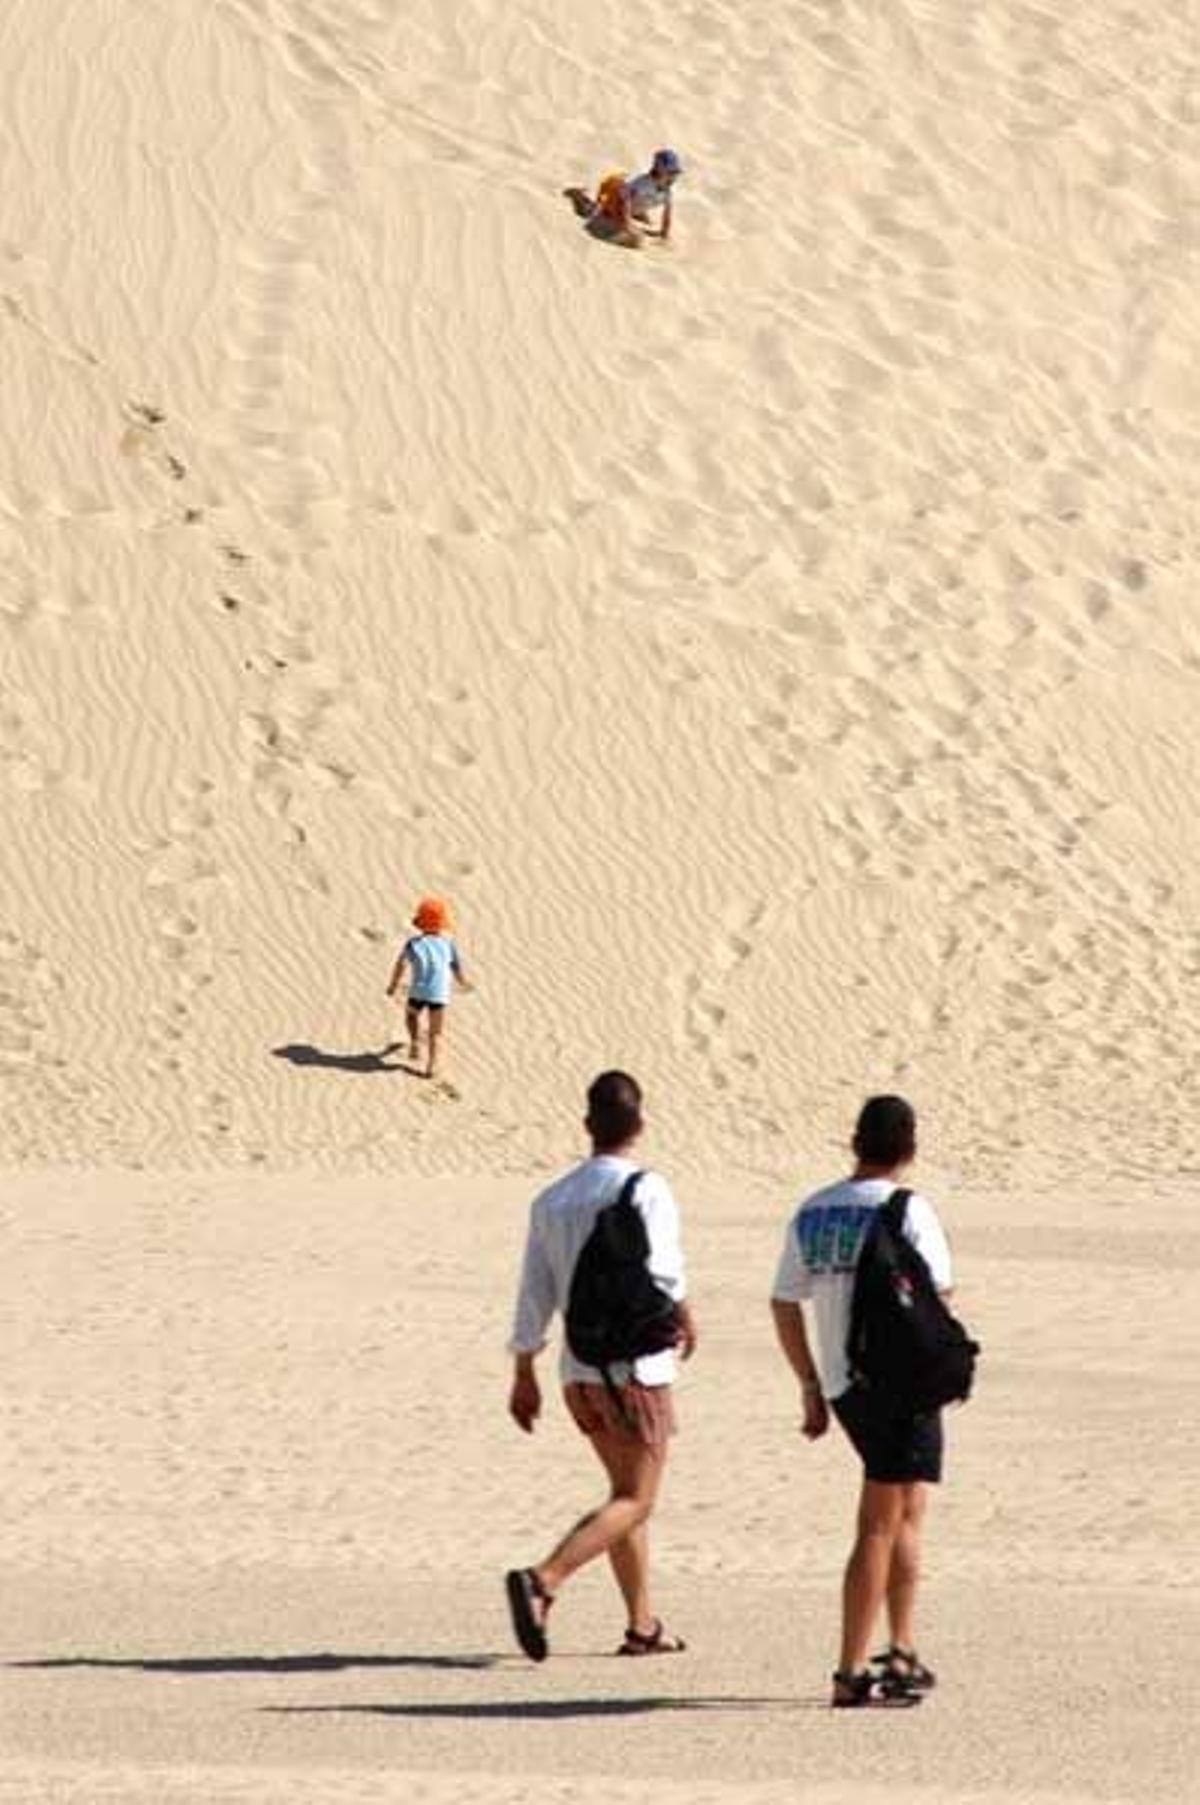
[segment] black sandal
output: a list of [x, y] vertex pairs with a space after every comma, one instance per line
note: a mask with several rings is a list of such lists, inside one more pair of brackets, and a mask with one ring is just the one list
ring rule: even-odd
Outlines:
[[661, 1620], [656, 1620], [654, 1629], [649, 1632], [640, 1632], [631, 1626], [626, 1630], [624, 1639], [617, 1651], [618, 1655], [635, 1657], [682, 1652], [686, 1651], [686, 1643], [680, 1638], [666, 1631]]
[[544, 1661], [549, 1651], [545, 1625], [552, 1599], [533, 1569], [509, 1570], [506, 1575], [505, 1584], [514, 1634], [519, 1645], [528, 1658], [536, 1662]]
[[887, 1689], [883, 1680], [868, 1668], [851, 1672], [837, 1670], [833, 1675], [833, 1693], [830, 1704], [834, 1708], [906, 1708], [918, 1705], [922, 1702], [922, 1695], [913, 1691], [894, 1692]]
[[859, 1708], [868, 1706], [871, 1702], [876, 1683], [876, 1677], [868, 1668], [854, 1672], [836, 1670], [832, 1677], [834, 1689], [831, 1702], [832, 1708]]
[[878, 1677], [881, 1689], [893, 1696], [907, 1694], [922, 1696], [936, 1688], [936, 1674], [921, 1662], [914, 1650], [893, 1642], [885, 1652], [872, 1658], [872, 1666], [880, 1670]]

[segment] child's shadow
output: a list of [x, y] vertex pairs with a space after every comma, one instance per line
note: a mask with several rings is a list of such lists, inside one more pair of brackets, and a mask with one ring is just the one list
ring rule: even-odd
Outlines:
[[307, 1043], [288, 1043], [271, 1049], [272, 1054], [296, 1066], [326, 1068], [355, 1073], [370, 1073], [412, 1070], [402, 1063], [388, 1063], [388, 1055], [399, 1050], [400, 1043], [394, 1043], [377, 1052], [340, 1052], [323, 1049]]

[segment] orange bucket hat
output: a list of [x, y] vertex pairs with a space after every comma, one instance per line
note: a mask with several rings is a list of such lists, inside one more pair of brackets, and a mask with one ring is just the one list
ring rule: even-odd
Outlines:
[[412, 919], [413, 925], [423, 932], [438, 933], [448, 928], [450, 921], [450, 910], [446, 901], [441, 897], [426, 895], [419, 900]]

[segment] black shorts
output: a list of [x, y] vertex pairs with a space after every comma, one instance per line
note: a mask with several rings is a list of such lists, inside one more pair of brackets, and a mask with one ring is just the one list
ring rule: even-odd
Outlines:
[[855, 1383], [832, 1402], [832, 1408], [855, 1450], [862, 1458], [866, 1478], [882, 1483], [940, 1482], [942, 1472], [943, 1436], [940, 1411], [916, 1415], [901, 1409], [881, 1395]]
[[423, 1010], [427, 1010], [432, 1014], [440, 1014], [445, 1008], [445, 1004], [409, 997], [407, 1001], [407, 1008], [411, 1011], [418, 1014]]

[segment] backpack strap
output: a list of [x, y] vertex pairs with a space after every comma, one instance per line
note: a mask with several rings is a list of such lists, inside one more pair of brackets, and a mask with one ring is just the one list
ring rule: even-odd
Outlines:
[[[614, 1380], [610, 1366], [604, 1363], [599, 1369], [606, 1389], [619, 1416], [631, 1432], [636, 1432], [637, 1426]], [[627, 1177], [612, 1205], [605, 1207], [618, 1207], [625, 1204], [632, 1204], [638, 1182], [644, 1175], [644, 1170], [638, 1169]]]
[[637, 1184], [645, 1175], [644, 1169], [637, 1169], [624, 1182], [614, 1202], [618, 1204], [632, 1202], [636, 1191]]
[[912, 1195], [911, 1190], [906, 1188], [896, 1188], [880, 1209], [880, 1215], [894, 1236], [902, 1234], [908, 1203]]
[[847, 1333], [846, 1352], [852, 1379], [859, 1379], [856, 1364], [864, 1328], [865, 1298], [860, 1270], [872, 1257], [880, 1229], [886, 1229], [895, 1240], [901, 1236], [908, 1202], [912, 1194], [907, 1188], [897, 1188], [877, 1210], [869, 1225], [860, 1248], [851, 1298], [850, 1320]]

